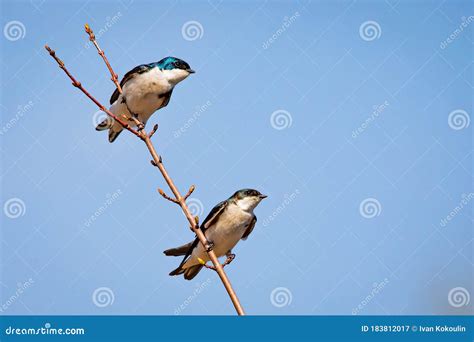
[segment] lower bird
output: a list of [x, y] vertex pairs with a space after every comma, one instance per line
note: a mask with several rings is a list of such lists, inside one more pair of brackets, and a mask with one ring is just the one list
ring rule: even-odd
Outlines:
[[[122, 90], [122, 94], [116, 89], [110, 99], [110, 111], [116, 116], [121, 119], [125, 116], [126, 120], [133, 116], [144, 125], [154, 112], [168, 105], [174, 87], [194, 72], [186, 62], [176, 57], [167, 57], [157, 62], [139, 65], [130, 71], [126, 73], [120, 83]], [[100, 131], [109, 129], [109, 142], [113, 142], [124, 128], [112, 118], [108, 117], [96, 126], [96, 130]], [[131, 121], [130, 126], [136, 126], [135, 122]]]
[[[267, 196], [260, 193], [259, 191], [251, 189], [243, 189], [236, 192], [229, 198], [216, 205], [202, 223], [200, 227], [217, 257], [226, 256], [233, 259], [232, 249], [241, 239], [245, 240], [254, 229], [257, 219], [253, 212], [256, 206]], [[184, 279], [191, 280], [196, 276], [209, 259], [206, 249], [197, 238], [194, 241], [179, 247], [166, 250], [164, 254], [168, 256], [184, 256], [183, 260], [177, 268], [170, 273], [170, 276], [184, 274]]]

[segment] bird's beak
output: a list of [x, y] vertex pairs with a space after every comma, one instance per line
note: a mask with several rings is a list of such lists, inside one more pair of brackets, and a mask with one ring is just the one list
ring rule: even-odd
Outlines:
[[260, 199], [264, 199], [268, 197], [269, 196], [265, 195], [262, 194], [260, 195], [259, 196]]
[[187, 72], [191, 74], [196, 72], [192, 69], [187, 69]]

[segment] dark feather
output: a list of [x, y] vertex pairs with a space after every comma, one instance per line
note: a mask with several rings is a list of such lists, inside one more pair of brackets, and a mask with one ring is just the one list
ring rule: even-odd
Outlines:
[[220, 215], [227, 206], [229, 201], [225, 200], [217, 204], [211, 211], [202, 223], [200, 227], [202, 231], [204, 231], [210, 227]]
[[200, 265], [195, 265], [188, 268], [184, 271], [184, 278], [187, 280], [192, 280], [199, 272], [202, 269], [203, 265], [198, 264]]
[[179, 247], [169, 249], [164, 251], [164, 254], [168, 256], [177, 256], [186, 255], [192, 245], [192, 242], [191, 242], [189, 243], [188, 243]]
[[173, 89], [168, 92], [160, 95], [159, 96], [160, 98], [164, 98], [164, 99], [161, 105], [158, 109], [160, 109], [167, 106], [169, 103]]
[[257, 220], [256, 216], [254, 216], [248, 227], [244, 233], [241, 239], [244, 240], [246, 240], [249, 235], [250, 235], [254, 228], [256, 224]]

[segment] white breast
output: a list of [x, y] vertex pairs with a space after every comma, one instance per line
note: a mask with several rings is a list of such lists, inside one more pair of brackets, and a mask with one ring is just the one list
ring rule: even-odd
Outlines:
[[147, 72], [137, 75], [127, 82], [123, 88], [123, 93], [127, 104], [131, 111], [139, 115], [140, 120], [146, 122], [151, 115], [159, 108], [160, 108], [165, 98], [159, 95], [164, 94], [172, 90], [173, 86], [168, 80], [165, 74], [158, 68], [154, 68]]

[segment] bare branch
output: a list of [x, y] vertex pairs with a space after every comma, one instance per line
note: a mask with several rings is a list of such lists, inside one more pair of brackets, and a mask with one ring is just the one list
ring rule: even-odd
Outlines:
[[114, 71], [111, 66], [104, 52], [97, 43], [96, 38], [94, 33], [88, 24], [85, 24], [85, 30], [86, 32], [89, 36], [89, 40], [93, 43], [97, 50], [99, 55], [101, 56], [105, 63], [111, 75], [111, 80], [113, 81], [121, 95], [122, 91], [120, 84], [118, 80], [118, 76]]
[[[175, 203], [179, 204], [190, 225], [191, 228], [196, 235], [200, 242], [205, 247], [209, 244], [199, 225], [199, 218], [192, 215], [186, 203], [186, 198], [192, 193], [191, 189], [185, 197], [182, 196], [169, 175], [162, 162], [162, 158], [156, 151], [150, 139], [156, 129], [148, 134], [144, 131], [142, 127], [137, 130], [131, 128], [129, 124], [121, 120], [106, 108], [87, 91], [72, 75], [65, 66], [63, 62], [56, 56], [55, 51], [46, 46], [46, 49], [70, 79], [75, 87], [79, 89], [104, 112], [115, 120], [125, 129], [132, 133], [143, 141], [146, 145], [153, 159], [151, 162], [153, 166], [157, 167], [176, 199], [174, 199], [164, 193], [161, 189], [160, 194], [167, 199]], [[217, 273], [223, 284], [236, 310], [239, 315], [245, 315], [244, 311], [236, 294], [222, 266], [213, 250], [208, 250], [207, 253], [214, 266], [212, 266]], [[119, 91], [122, 92], [119, 83], [118, 85], [117, 77], [104, 54], [95, 40], [95, 36], [89, 26], [86, 26], [86, 31], [89, 35], [90, 39], [94, 44], [105, 62]]]
[[56, 62], [59, 66], [66, 74], [71, 80], [73, 85], [80, 90], [93, 102], [98, 106], [100, 110], [104, 112], [115, 120], [125, 129], [129, 131], [138, 137], [142, 139], [142, 137], [140, 133], [132, 128], [131, 128], [129, 124], [125, 122], [120, 119], [106, 108], [85, 89], [80, 82], [75, 79], [66, 67], [63, 61], [58, 57], [56, 55], [55, 51], [51, 49], [48, 45], [45, 45], [45, 48]]
[[155, 124], [153, 128], [150, 132], [148, 136], [150, 137], [148, 138], [152, 138], [152, 137], [156, 132], [158, 128], [158, 124]]
[[179, 204], [181, 203], [177, 200], [173, 198], [172, 198], [165, 193], [160, 187], [158, 190], [158, 191], [161, 196], [167, 200], [177, 204]]
[[188, 191], [186, 195], [184, 196], [184, 200], [187, 200], [192, 193], [193, 193], [195, 189], [195, 185], [191, 185], [191, 186]]

